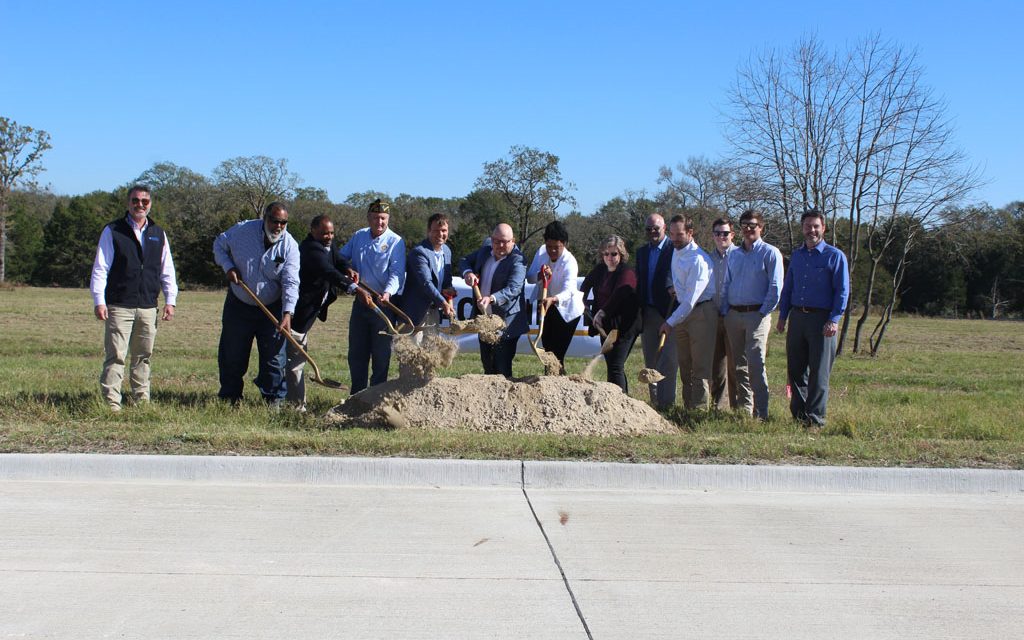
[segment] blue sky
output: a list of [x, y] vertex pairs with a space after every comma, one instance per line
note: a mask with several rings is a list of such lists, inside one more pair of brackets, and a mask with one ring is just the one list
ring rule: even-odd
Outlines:
[[672, 2], [212, 2], [53, 2], [45, 0], [0, 0], [5, 42], [0, 49], [0, 114], [51, 132], [54, 148], [45, 155], [41, 181], [60, 193], [75, 194], [122, 185], [158, 161], [170, 161], [207, 174], [223, 159], [260, 154], [286, 159], [307, 185], [326, 189], [333, 200], [365, 190], [455, 197], [469, 192], [484, 163], [503, 156], [513, 144], [533, 146], [559, 155], [564, 178], [574, 181], [581, 212], [588, 213], [626, 189], [655, 191], [658, 168], [698, 154], [715, 157], [726, 151], [720, 116], [738, 65], [765, 47], [788, 47], [808, 33], [836, 46], [851, 43], [874, 31], [918, 51], [929, 85], [947, 100], [959, 142], [989, 181], [974, 198], [998, 206], [1024, 197], [1024, 173], [1017, 164], [1024, 141], [1021, 112], [1024, 77], [1019, 32], [1024, 16], [1019, 2]]

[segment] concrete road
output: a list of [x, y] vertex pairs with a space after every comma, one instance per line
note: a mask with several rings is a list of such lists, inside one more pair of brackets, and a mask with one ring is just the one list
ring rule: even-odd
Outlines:
[[94, 456], [88, 473], [25, 473], [0, 455], [0, 638], [1010, 638], [1024, 635], [1024, 490], [927, 494], [856, 491], [696, 489], [565, 489], [531, 485], [521, 469], [518, 486], [501, 464], [498, 482], [470, 472], [478, 486], [467, 486], [446, 470], [448, 482], [383, 486], [330, 484], [231, 480], [233, 476], [181, 481], [136, 470], [142, 481], [96, 472]]

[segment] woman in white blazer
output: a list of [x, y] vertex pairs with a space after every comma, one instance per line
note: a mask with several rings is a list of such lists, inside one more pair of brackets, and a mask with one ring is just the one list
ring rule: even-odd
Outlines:
[[[538, 250], [527, 273], [527, 281], [535, 285], [535, 297], [544, 316], [543, 332], [540, 338], [543, 348], [557, 356], [564, 374], [564, 358], [584, 309], [582, 294], [577, 288], [578, 266], [576, 259], [566, 248], [569, 238], [567, 230], [561, 222], [555, 221], [545, 227], [544, 236], [545, 244]], [[547, 296], [543, 298], [542, 278], [549, 277]]]

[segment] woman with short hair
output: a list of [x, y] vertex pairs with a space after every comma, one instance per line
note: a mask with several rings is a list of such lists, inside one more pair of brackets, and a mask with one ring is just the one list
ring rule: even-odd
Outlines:
[[640, 300], [637, 293], [637, 277], [635, 271], [628, 264], [628, 251], [621, 236], [613, 235], [602, 241], [599, 247], [598, 262], [586, 277], [581, 288], [585, 299], [592, 290], [594, 299], [589, 302], [594, 324], [589, 329], [591, 336], [598, 335], [598, 327], [607, 333], [618, 328], [618, 337], [610, 351], [604, 354], [607, 367], [607, 381], [617, 385], [628, 394], [628, 384], [623, 367], [641, 330], [640, 313]]

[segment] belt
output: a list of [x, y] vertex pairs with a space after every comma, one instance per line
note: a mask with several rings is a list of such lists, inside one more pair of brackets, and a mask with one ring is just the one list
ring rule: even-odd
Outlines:
[[738, 312], [745, 313], [759, 311], [762, 305], [729, 305], [729, 308]]
[[827, 312], [831, 309], [813, 307], [795, 306], [792, 308], [803, 313], [808, 313]]
[[712, 298], [711, 300], [710, 298], [705, 300], [696, 303], [695, 305], [694, 303], [694, 308], [695, 308], [708, 302], [711, 302]]

